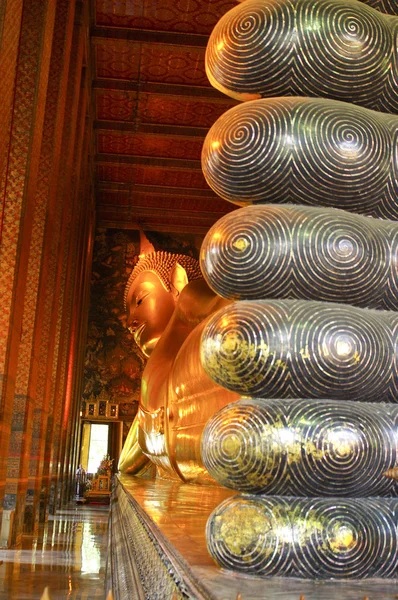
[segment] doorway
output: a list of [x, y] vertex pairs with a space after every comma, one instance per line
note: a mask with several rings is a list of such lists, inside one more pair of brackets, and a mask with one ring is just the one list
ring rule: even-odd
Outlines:
[[108, 455], [114, 460], [113, 469], [115, 471], [117, 466], [121, 449], [122, 422], [102, 423], [83, 422], [82, 431], [80, 461], [87, 473], [94, 474], [97, 472], [100, 463], [103, 458]]
[[109, 424], [85, 423], [83, 425], [83, 431], [81, 453], [81, 462], [86, 472], [92, 474], [96, 473], [101, 461], [108, 453], [109, 431]]

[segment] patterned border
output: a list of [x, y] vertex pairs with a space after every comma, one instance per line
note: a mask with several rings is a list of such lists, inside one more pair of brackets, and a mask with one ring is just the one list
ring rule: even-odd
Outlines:
[[177, 553], [134, 499], [117, 479], [111, 502], [111, 510], [109, 534], [109, 546], [107, 570], [107, 590], [112, 589], [115, 600], [134, 597], [140, 599], [163, 600], [167, 598], [198, 600], [214, 600], [214, 596], [210, 595], [202, 586], [181, 556]]

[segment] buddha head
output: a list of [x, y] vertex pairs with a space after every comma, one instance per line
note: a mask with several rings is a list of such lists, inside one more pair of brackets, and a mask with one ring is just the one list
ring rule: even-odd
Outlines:
[[164, 331], [174, 311], [180, 293], [189, 281], [202, 278], [198, 261], [189, 256], [162, 251], [156, 251], [141, 231], [140, 259], [133, 270], [126, 285], [124, 299], [127, 316], [127, 327], [134, 337], [135, 341], [145, 356], [149, 357]]

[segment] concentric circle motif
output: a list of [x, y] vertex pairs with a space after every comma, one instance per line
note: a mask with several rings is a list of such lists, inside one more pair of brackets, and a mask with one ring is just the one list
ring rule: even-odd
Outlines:
[[298, 533], [294, 546], [294, 554], [300, 565], [300, 576], [312, 579], [322, 577], [361, 579], [367, 577], [392, 577], [397, 570], [396, 562], [398, 553], [397, 541], [397, 520], [395, 512], [396, 501], [367, 499], [335, 499], [331, 500], [318, 498], [314, 501], [297, 499], [291, 514], [292, 523], [298, 525]]
[[201, 354], [202, 365], [210, 378], [223, 387], [246, 396], [256, 396], [264, 398], [319, 398], [380, 402], [387, 401], [398, 402], [395, 389], [397, 344], [391, 324], [389, 312], [375, 311], [337, 304], [292, 300], [276, 301], [243, 301], [232, 304], [214, 314], [207, 323], [202, 335]]
[[224, 113], [213, 125], [206, 136], [202, 152], [202, 169], [208, 184], [222, 198], [238, 205], [272, 203], [290, 203], [333, 207], [385, 218], [396, 218], [397, 168], [397, 133], [398, 117], [327, 99], [295, 98], [269, 98], [241, 104]]
[[[201, 249], [201, 267], [209, 286], [220, 296], [237, 301], [211, 316], [204, 326], [201, 344], [201, 362], [207, 374], [218, 384], [246, 397], [213, 414], [202, 435], [202, 461], [216, 482], [245, 494], [225, 500], [210, 516], [206, 532], [209, 551], [220, 566], [247, 574], [323, 579], [359, 579], [367, 577], [398, 577], [398, 484], [389, 476], [396, 471], [398, 446], [398, 224], [398, 202], [398, 19], [381, 13], [398, 14], [397, 0], [246, 0], [225, 14], [211, 33], [206, 53], [206, 71], [212, 85], [233, 98], [247, 102], [224, 113], [209, 131], [202, 150], [202, 168], [208, 184], [222, 198], [245, 208], [222, 217], [207, 234]], [[375, 220], [349, 213], [363, 213]]]
[[[398, 312], [389, 311], [389, 312], [384, 313], [385, 318], [388, 322], [389, 330], [391, 333], [393, 343], [394, 359], [392, 371], [392, 376], [390, 380], [390, 397], [393, 398], [398, 397], [398, 378], [396, 375], [398, 367]], [[397, 425], [398, 427], [398, 420]]]
[[[213, 30], [207, 46], [205, 63], [207, 76], [213, 86], [227, 94], [240, 100], [252, 99], [261, 96], [260, 92], [265, 89], [272, 93], [267, 95], [286, 95], [290, 88], [289, 77], [295, 49], [291, 42], [292, 34], [295, 24], [295, 16], [290, 2], [279, 0], [272, 2], [257, 2], [246, 0], [242, 5], [232, 9], [222, 17]], [[248, 5], [244, 9], [243, 4]]]
[[376, 499], [340, 499], [237, 496], [223, 502], [210, 516], [207, 526], [207, 541], [209, 552], [220, 566], [249, 574], [287, 576], [316, 579], [344, 578], [353, 579], [368, 577], [393, 577], [397, 575], [398, 542], [397, 537], [397, 510], [398, 500]]
[[391, 59], [396, 51], [394, 36], [395, 19], [385, 15], [364, 4], [349, 0], [246, 0], [222, 16], [210, 36], [206, 54], [206, 73], [212, 85], [228, 95], [239, 100], [246, 100], [279, 95], [324, 96], [363, 105], [377, 110], [383, 105], [384, 109], [394, 113], [396, 106], [396, 93], [392, 81], [394, 64]]
[[386, 496], [397, 496], [398, 485], [382, 474], [397, 464], [397, 447], [396, 422], [398, 415], [398, 407], [393, 405], [373, 405], [364, 403], [312, 400], [273, 400], [251, 399], [238, 401], [222, 409], [211, 418], [204, 431], [202, 439], [202, 457], [207, 470], [221, 485], [244, 492], [291, 496], [341, 496], [345, 497]]
[[202, 272], [209, 286], [221, 297], [233, 299], [297, 298], [345, 303], [364, 307], [398, 309], [398, 223], [354, 215], [344, 211], [300, 206], [257, 205], [240, 209], [224, 216], [210, 229], [203, 242], [200, 255]]
[[[394, 15], [398, 15], [398, 7], [397, 0], [359, 0], [369, 6], [383, 13]], [[246, 0], [236, 0], [239, 2], [242, 2]]]
[[233, 570], [259, 574], [278, 575], [287, 571], [290, 565], [292, 554], [291, 541], [285, 532], [291, 532], [291, 525], [288, 512], [289, 506], [282, 498], [280, 502], [273, 498], [258, 498], [247, 496], [238, 496], [223, 502], [218, 506], [209, 518], [206, 530], [207, 545], [210, 553], [219, 565]]
[[287, 494], [289, 489], [288, 483], [289, 457], [278, 434], [282, 432], [288, 432], [289, 428], [286, 409], [280, 401], [271, 401], [264, 405], [264, 401], [249, 400], [233, 403], [220, 411], [209, 421], [202, 435], [202, 459], [209, 472], [221, 485], [242, 491]]

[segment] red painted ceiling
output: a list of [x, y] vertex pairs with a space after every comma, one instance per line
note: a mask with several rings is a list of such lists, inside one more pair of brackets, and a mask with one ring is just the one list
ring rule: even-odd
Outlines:
[[91, 30], [93, 80], [95, 164], [97, 207], [97, 221], [99, 225], [129, 228], [140, 226], [147, 230], [204, 233], [221, 215], [235, 208], [217, 197], [207, 184], [202, 174], [200, 162], [201, 148], [207, 131], [220, 115], [237, 103], [211, 87], [205, 74], [204, 57], [209, 34], [222, 15], [238, 3], [233, 0], [92, 0], [93, 21]]

